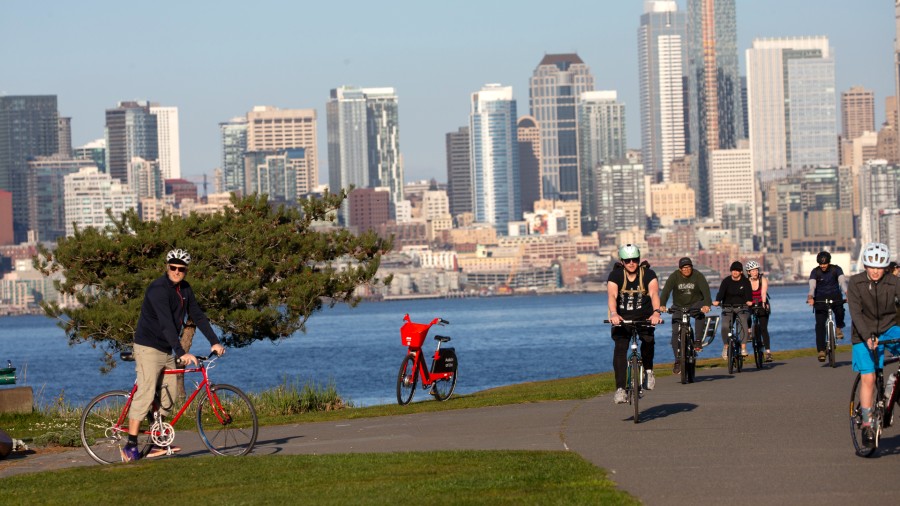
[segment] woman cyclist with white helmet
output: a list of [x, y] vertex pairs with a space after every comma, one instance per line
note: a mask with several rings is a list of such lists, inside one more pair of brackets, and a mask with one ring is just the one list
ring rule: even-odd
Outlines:
[[[772, 362], [772, 358], [770, 346], [770, 336], [767, 328], [769, 317], [768, 286], [768, 280], [762, 275], [759, 263], [751, 259], [745, 266], [750, 282], [752, 290], [751, 294], [753, 305], [763, 305], [764, 311], [757, 312], [757, 324], [762, 337], [765, 348], [765, 362]], [[746, 349], [746, 343], [743, 348]]]
[[[862, 252], [862, 261], [865, 270], [851, 277], [848, 289], [848, 302], [852, 323], [852, 361], [854, 371], [859, 372], [861, 377], [860, 400], [863, 421], [862, 428], [862, 444], [868, 448], [875, 448], [875, 431], [872, 425], [872, 408], [875, 395], [874, 389], [876, 369], [883, 368], [885, 345], [879, 343], [879, 339], [900, 338], [900, 328], [895, 323], [898, 302], [900, 304], [900, 278], [886, 274], [886, 269], [889, 264], [890, 253], [887, 246], [881, 243], [868, 243]], [[900, 353], [900, 347], [895, 343], [886, 347], [894, 354]]]

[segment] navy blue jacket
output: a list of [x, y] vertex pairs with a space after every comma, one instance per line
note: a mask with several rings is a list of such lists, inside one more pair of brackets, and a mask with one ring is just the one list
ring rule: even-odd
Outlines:
[[134, 343], [150, 347], [166, 353], [175, 352], [176, 357], [180, 357], [186, 353], [180, 343], [179, 337], [185, 321], [185, 315], [189, 315], [194, 323], [212, 345], [218, 344], [219, 340], [209, 323], [208, 319], [199, 306], [189, 284], [184, 280], [174, 285], [165, 274], [152, 282], [146, 290], [134, 338]]

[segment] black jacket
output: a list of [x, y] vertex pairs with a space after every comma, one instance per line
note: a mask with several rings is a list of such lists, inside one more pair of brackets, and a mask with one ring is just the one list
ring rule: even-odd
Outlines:
[[716, 300], [725, 305], [746, 305], [746, 303], [752, 301], [752, 288], [749, 279], [744, 276], [738, 281], [734, 281], [730, 276], [726, 276], [722, 281], [716, 296]]
[[153, 348], [168, 353], [175, 352], [176, 357], [180, 357], [186, 353], [180, 343], [179, 337], [187, 314], [212, 345], [219, 343], [219, 340], [209, 323], [208, 319], [197, 303], [190, 285], [185, 280], [174, 285], [165, 274], [152, 282], [146, 290], [134, 338], [135, 343]]

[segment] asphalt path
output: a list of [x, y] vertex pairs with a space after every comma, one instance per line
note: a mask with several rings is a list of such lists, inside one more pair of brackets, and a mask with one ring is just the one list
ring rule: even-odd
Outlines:
[[[900, 427], [888, 428], [875, 458], [855, 457], [849, 433], [848, 404], [853, 377], [849, 353], [839, 354], [837, 369], [826, 368], [812, 357], [773, 362], [763, 372], [746, 362], [744, 372], [730, 376], [724, 368], [699, 370], [695, 384], [681, 385], [674, 376], [657, 379], [657, 386], [640, 400], [641, 421], [633, 424], [631, 405], [614, 405], [610, 394], [586, 400], [532, 403], [507, 406], [261, 428], [254, 454], [319, 454], [467, 449], [472, 450], [572, 450], [594, 464], [608, 470], [613, 481], [648, 505], [711, 504], [842, 504], [863, 501], [873, 504], [895, 504], [900, 470]], [[82, 449], [51, 455], [20, 457], [0, 465], [0, 477], [93, 464]], [[181, 437], [176, 442], [184, 449], [175, 459], [209, 455], [196, 437]]]

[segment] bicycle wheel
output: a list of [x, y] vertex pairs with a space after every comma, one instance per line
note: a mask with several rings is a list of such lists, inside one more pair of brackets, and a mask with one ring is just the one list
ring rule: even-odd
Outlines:
[[[91, 400], [83, 412], [79, 424], [79, 431], [82, 444], [91, 458], [102, 464], [109, 464], [122, 461], [120, 450], [126, 444], [128, 439], [127, 430], [128, 424], [126, 407], [129, 403], [129, 392], [121, 390], [104, 392]], [[142, 433], [138, 439], [139, 444], [142, 454], [146, 454], [149, 443], [148, 437]]]
[[631, 397], [634, 413], [633, 420], [635, 424], [639, 422], [639, 400], [643, 375], [642, 366], [640, 358], [637, 354], [633, 354], [630, 361], [631, 377]]
[[223, 456], [238, 456], [248, 454], [255, 444], [258, 433], [258, 419], [254, 408], [248, 397], [237, 387], [224, 384], [217, 384], [210, 387], [212, 399], [206, 393], [199, 399], [197, 413], [197, 425], [201, 440], [212, 453]]
[[[876, 430], [875, 446], [872, 448], [865, 447], [862, 442], [862, 426], [863, 422], [862, 411], [860, 404], [859, 392], [861, 384], [861, 375], [858, 373], [852, 387], [849, 411], [851, 437], [855, 450], [856, 454], [862, 457], [869, 457], [873, 455], [877, 449], [879, 441], [881, 418], [880, 410], [876, 407], [873, 413], [873, 426]], [[882, 395], [878, 394], [873, 405], [877, 406], [878, 400]]]
[[836, 349], [836, 329], [833, 321], [829, 320], [826, 324], [826, 355], [829, 366], [833, 368], [836, 367], [835, 361]]
[[455, 370], [452, 375], [448, 378], [436, 380], [433, 385], [432, 389], [432, 393], [436, 400], [441, 401], [447, 400], [452, 394], [455, 388], [457, 380], [457, 373]]
[[405, 405], [409, 403], [413, 397], [417, 381], [416, 377], [415, 356], [409, 353], [404, 359], [399, 370], [397, 381], [397, 399], [399, 405]]
[[690, 346], [687, 345], [688, 334], [685, 329], [685, 325], [681, 323], [681, 327], [679, 330], [679, 355], [678, 359], [679, 361], [680, 379], [682, 384], [686, 384], [688, 380], [688, 376], [686, 359], [687, 355], [687, 350]]
[[762, 341], [761, 333], [759, 329], [758, 323], [755, 325], [753, 325], [753, 340], [754, 356], [757, 369], [763, 369], [765, 360], [764, 351], [764, 347]]

